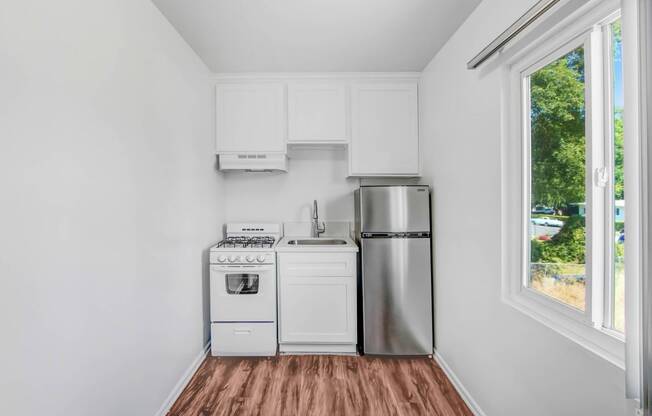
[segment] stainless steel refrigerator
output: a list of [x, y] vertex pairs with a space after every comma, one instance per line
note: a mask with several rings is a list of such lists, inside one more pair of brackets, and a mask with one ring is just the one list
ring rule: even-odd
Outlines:
[[361, 246], [360, 271], [360, 291], [361, 317], [360, 321], [362, 350], [366, 354], [391, 355], [429, 355], [433, 353], [433, 330], [430, 213], [430, 191], [428, 186], [361, 186], [355, 193], [356, 219], [356, 237]]

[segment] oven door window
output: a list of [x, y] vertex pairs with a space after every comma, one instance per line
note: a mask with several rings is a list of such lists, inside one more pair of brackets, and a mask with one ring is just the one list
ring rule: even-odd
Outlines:
[[239, 273], [237, 274], [226, 274], [225, 278], [226, 280], [226, 290], [228, 294], [238, 295], [257, 294], [259, 290], [259, 274], [243, 273]]

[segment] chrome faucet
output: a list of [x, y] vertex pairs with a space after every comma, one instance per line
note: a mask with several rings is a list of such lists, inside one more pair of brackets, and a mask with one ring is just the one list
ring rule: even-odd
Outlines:
[[324, 233], [326, 228], [324, 221], [319, 225], [318, 210], [317, 202], [318, 201], [314, 200], [313, 207], [313, 212], [311, 230], [311, 237], [318, 238], [320, 234]]

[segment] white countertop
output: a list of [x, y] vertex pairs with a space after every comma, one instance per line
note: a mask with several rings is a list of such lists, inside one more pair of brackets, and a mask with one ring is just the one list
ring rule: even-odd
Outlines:
[[277, 252], [358, 252], [358, 245], [348, 236], [323, 236], [318, 238], [323, 240], [336, 239], [346, 241], [346, 244], [338, 245], [292, 245], [287, 243], [292, 240], [317, 240], [314, 238], [303, 236], [284, 236], [275, 247]]

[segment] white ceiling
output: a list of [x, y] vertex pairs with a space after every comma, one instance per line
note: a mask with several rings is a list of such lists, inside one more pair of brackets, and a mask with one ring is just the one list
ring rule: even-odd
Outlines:
[[192, 0], [152, 0], [211, 69], [216, 72], [296, 72], [421, 71], [435, 54], [481, 0]]

